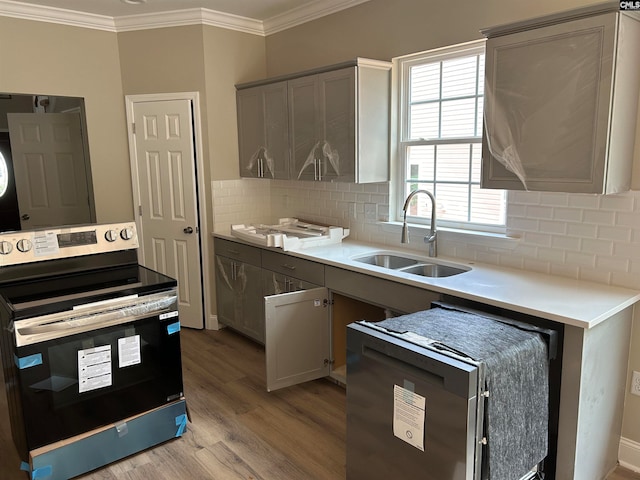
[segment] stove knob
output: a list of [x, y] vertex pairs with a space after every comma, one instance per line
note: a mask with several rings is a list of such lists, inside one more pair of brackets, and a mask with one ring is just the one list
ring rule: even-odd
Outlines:
[[5, 255], [7, 255], [12, 252], [13, 248], [13, 246], [10, 242], [4, 241], [0, 241], [0, 254]]
[[120, 235], [123, 240], [130, 240], [133, 236], [133, 231], [131, 228], [127, 227], [126, 226], [120, 233]]
[[113, 242], [117, 240], [118, 236], [117, 237], [117, 232], [114, 230], [107, 230], [107, 232], [105, 234], [105, 239], [109, 242]]
[[22, 239], [17, 242], [17, 249], [21, 252], [29, 252], [32, 248], [32, 244], [30, 240], [26, 239]]

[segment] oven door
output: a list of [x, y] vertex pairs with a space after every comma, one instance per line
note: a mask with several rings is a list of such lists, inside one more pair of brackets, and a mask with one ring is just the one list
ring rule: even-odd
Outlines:
[[175, 288], [169, 291], [140, 297], [134, 295], [95, 304], [83, 305], [73, 311], [16, 321], [14, 327], [19, 386], [28, 446], [29, 450], [103, 426], [163, 405], [180, 397], [183, 393], [178, 315]]

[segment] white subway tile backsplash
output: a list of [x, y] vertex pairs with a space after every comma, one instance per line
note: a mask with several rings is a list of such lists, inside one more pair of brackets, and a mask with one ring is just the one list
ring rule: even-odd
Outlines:
[[564, 206], [568, 205], [568, 194], [560, 193], [543, 192], [540, 196], [540, 205], [559, 206]]
[[627, 194], [623, 195], [604, 195], [600, 197], [600, 208], [605, 210], [624, 211], [633, 211], [634, 207], [634, 196], [631, 194]]
[[551, 219], [553, 216], [553, 208], [551, 207], [533, 205], [529, 205], [526, 209], [526, 213], [528, 218], [547, 219]]
[[551, 246], [552, 239], [551, 235], [541, 233], [531, 232], [524, 232], [523, 235], [524, 242], [531, 245], [542, 246]]
[[528, 231], [535, 232], [539, 230], [539, 225], [538, 220], [526, 218], [512, 218], [508, 223], [508, 227], [510, 230], [521, 231]]
[[573, 194], [568, 196], [568, 200], [569, 206], [576, 208], [588, 208], [597, 209], [599, 205], [599, 196], [595, 195], [583, 194]]
[[552, 236], [552, 248], [562, 249], [566, 251], [575, 251], [580, 249], [581, 240], [579, 237], [569, 236]]
[[559, 207], [554, 209], [554, 213], [553, 218], [560, 221], [578, 222], [582, 221], [583, 210], [574, 208], [565, 208]]
[[571, 251], [566, 253], [566, 262], [580, 267], [595, 267], [596, 257], [595, 255], [587, 253], [575, 251]]
[[[611, 196], [534, 192], [511, 192], [507, 193], [507, 231], [517, 234], [521, 239], [517, 246], [511, 249], [488, 245], [486, 239], [477, 244], [472, 236], [445, 242], [441, 240], [438, 247], [441, 255], [513, 268], [545, 272], [570, 278], [578, 278], [636, 288], [640, 282], [640, 191]], [[213, 193], [213, 215], [215, 228], [226, 228], [233, 223], [261, 223], [275, 221], [281, 217], [298, 217], [321, 222], [337, 224], [351, 228], [350, 238], [386, 245], [405, 248], [421, 253], [427, 250], [418, 235], [410, 245], [400, 245], [400, 228], [379, 223], [390, 220], [395, 211], [395, 205], [390, 204], [389, 183], [360, 185], [348, 183], [334, 183], [270, 180], [236, 179], [210, 182]], [[375, 220], [365, 218], [365, 204], [374, 204], [378, 214]], [[356, 219], [350, 215], [350, 205], [355, 205]]]
[[599, 226], [597, 232], [597, 237], [601, 239], [605, 239], [610, 240], [621, 242], [630, 242], [632, 235], [632, 230], [623, 227]]
[[607, 240], [603, 240], [584, 238], [586, 239], [582, 239], [581, 251], [584, 253], [596, 255], [611, 255], [613, 251], [613, 242]]
[[578, 224], [574, 223], [567, 223], [567, 234], [578, 237], [587, 238], [597, 238], [597, 225]]
[[615, 224], [615, 211], [591, 210], [585, 210], [583, 216], [583, 222], [588, 223], [603, 225], [611, 225]]
[[541, 232], [545, 233], [558, 234], [562, 234], [566, 233], [566, 223], [557, 221], [540, 220], [539, 224], [539, 228]]

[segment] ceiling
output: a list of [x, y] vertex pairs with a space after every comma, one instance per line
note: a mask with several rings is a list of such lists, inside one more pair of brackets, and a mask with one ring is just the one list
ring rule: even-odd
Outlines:
[[219, 21], [231, 28], [235, 24], [245, 26], [238, 29], [257, 33], [268, 34], [363, 3], [369, 0], [19, 0], [0, 0], [0, 15], [71, 24], [93, 28], [99, 28], [118, 31], [159, 26], [170, 26], [171, 18], [185, 25], [186, 19], [202, 19], [205, 24], [208, 18], [214, 25]]

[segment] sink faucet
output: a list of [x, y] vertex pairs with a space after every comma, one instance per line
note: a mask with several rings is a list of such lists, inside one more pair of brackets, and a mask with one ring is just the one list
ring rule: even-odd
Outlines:
[[415, 190], [408, 195], [405, 201], [403, 208], [404, 215], [401, 238], [401, 243], [409, 243], [409, 234], [406, 217], [407, 217], [407, 211], [409, 203], [414, 196], [420, 193], [424, 193], [430, 198], [432, 207], [431, 214], [431, 222], [429, 235], [424, 237], [424, 242], [429, 245], [428, 255], [431, 257], [437, 257], [437, 242], [436, 219], [436, 201], [434, 195], [430, 192], [426, 190]]

